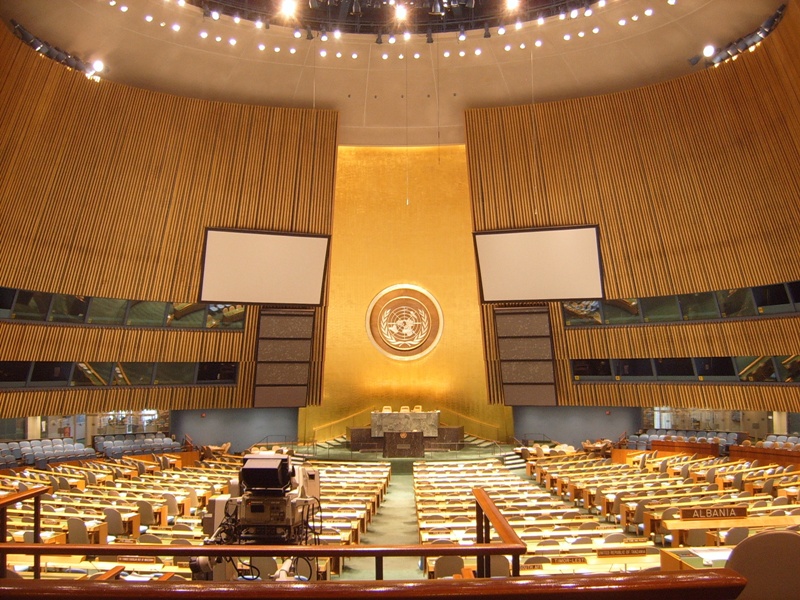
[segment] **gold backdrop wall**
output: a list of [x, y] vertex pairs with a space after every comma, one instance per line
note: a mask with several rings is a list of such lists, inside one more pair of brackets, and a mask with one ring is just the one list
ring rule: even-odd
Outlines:
[[[326, 439], [344, 432], [347, 426], [369, 426], [369, 411], [383, 407], [421, 404], [425, 410], [441, 409], [441, 421], [451, 425], [464, 425], [466, 431], [494, 439], [506, 439], [513, 431], [510, 409], [487, 404], [476, 268], [471, 229], [465, 149], [461, 146], [422, 148], [339, 148], [330, 271], [324, 374], [324, 392], [322, 406], [301, 409], [300, 436], [307, 438]], [[384, 289], [397, 284], [413, 284], [426, 289], [439, 301], [443, 314], [443, 334], [437, 347], [424, 357], [410, 361], [399, 361], [386, 357], [373, 346], [366, 332], [366, 314], [372, 299]]]
[[[800, 7], [791, 1], [781, 24], [754, 52], [741, 55], [738, 60], [679, 79], [621, 93], [546, 104], [466, 111], [467, 143], [475, 231], [588, 224], [599, 224], [605, 291], [607, 298], [644, 297], [720, 290], [800, 280], [800, 118]], [[793, 316], [738, 322], [656, 325], [564, 330], [560, 305], [551, 304], [559, 404], [572, 405], [670, 406], [800, 411], [800, 387], [779, 385], [643, 384], [574, 384], [568, 362], [573, 358], [621, 358], [786, 355], [800, 352], [799, 319]], [[487, 348], [496, 342], [488, 335]]]

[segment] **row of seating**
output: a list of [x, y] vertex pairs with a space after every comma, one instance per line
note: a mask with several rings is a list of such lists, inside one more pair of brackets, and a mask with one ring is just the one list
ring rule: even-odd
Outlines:
[[169, 438], [171, 437], [163, 432], [150, 432], [146, 433], [115, 434], [101, 435], [95, 435], [92, 441], [92, 445], [98, 452], [102, 452], [104, 442], [108, 441], [115, 442], [119, 441], [124, 442], [129, 442], [142, 441], [146, 439], [152, 440]]
[[83, 443], [77, 442], [73, 443], [70, 437], [63, 440], [59, 439], [53, 440], [24, 440], [17, 442], [0, 443], [0, 466], [12, 467], [26, 465], [31, 466], [36, 464], [39, 468], [45, 465], [63, 461], [95, 457], [94, 449], [85, 447]]
[[181, 451], [182, 445], [178, 442], [164, 436], [163, 438], [114, 440], [115, 441], [108, 440], [102, 441], [101, 451], [107, 458], [119, 459], [125, 456], [156, 453], [172, 453]]

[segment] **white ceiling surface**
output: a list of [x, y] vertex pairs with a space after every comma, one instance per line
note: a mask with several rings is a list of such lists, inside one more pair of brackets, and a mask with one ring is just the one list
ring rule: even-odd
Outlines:
[[611, 0], [588, 17], [527, 23], [519, 31], [510, 26], [503, 37], [492, 27], [492, 38], [484, 39], [482, 29], [468, 32], [467, 41], [459, 42], [455, 33], [434, 34], [434, 44], [427, 44], [423, 34], [390, 45], [385, 34], [380, 46], [371, 34], [344, 34], [340, 40], [294, 39], [293, 28], [272, 23], [270, 29], [257, 29], [252, 21], [235, 22], [225, 15], [218, 21], [204, 18], [200, 9], [171, 0], [119, 0], [113, 8], [107, 0], [0, 0], [0, 18], [15, 20], [38, 37], [88, 62], [101, 58], [107, 67], [102, 78], [128, 85], [197, 98], [273, 106], [332, 109], [339, 112], [339, 143], [345, 145], [432, 145], [464, 143], [464, 109], [524, 104], [613, 92], [678, 77], [703, 67], [690, 65], [688, 58], [699, 54], [707, 43], [722, 47], [755, 30], [780, 6], [782, 0], [677, 0], [674, 6], [663, 0]]

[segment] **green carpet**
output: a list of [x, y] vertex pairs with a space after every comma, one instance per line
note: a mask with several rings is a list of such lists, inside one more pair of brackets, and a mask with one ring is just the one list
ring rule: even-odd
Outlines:
[[[408, 474], [393, 474], [385, 498], [367, 531], [361, 538], [363, 544], [403, 545], [420, 543], [416, 515], [412, 476]], [[422, 579], [424, 575], [419, 567], [419, 557], [388, 557], [383, 560], [384, 580], [405, 580]], [[375, 580], [375, 559], [371, 558], [347, 558], [339, 578], [343, 580]]]

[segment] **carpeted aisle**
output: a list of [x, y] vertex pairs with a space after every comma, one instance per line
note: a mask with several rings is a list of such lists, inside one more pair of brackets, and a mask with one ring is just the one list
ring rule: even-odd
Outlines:
[[[374, 518], [367, 533], [362, 535], [362, 544], [402, 545], [419, 543], [419, 539], [414, 498], [412, 474], [397, 474], [393, 472], [385, 499]], [[384, 580], [397, 580], [422, 579], [423, 574], [419, 567], [419, 557], [386, 557], [384, 561]], [[339, 580], [375, 580], [375, 562], [373, 558], [347, 558]]]

